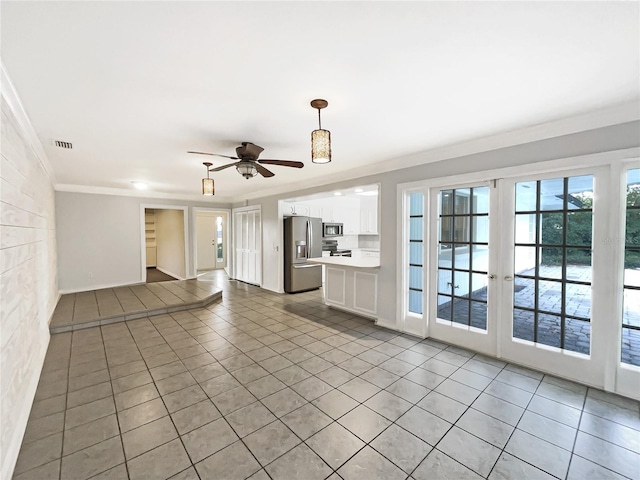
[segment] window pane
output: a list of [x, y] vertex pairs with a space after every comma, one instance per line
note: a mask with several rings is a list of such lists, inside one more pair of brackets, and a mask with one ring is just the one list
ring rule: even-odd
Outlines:
[[624, 302], [623, 325], [628, 325], [640, 327], [640, 290], [624, 289]]
[[515, 277], [514, 282], [514, 305], [519, 307], [534, 308], [535, 306], [535, 280]]
[[585, 175], [587, 176], [570, 177], [568, 180], [568, 187], [567, 206], [568, 210], [585, 209], [591, 209], [593, 202], [593, 175]]
[[453, 215], [453, 190], [445, 190], [440, 192], [440, 215]]
[[538, 309], [542, 311], [557, 313], [561, 313], [562, 301], [561, 294], [562, 296], [562, 282], [557, 282], [540, 280], [538, 283]]
[[455, 254], [454, 263], [454, 267], [458, 269], [469, 269], [469, 247], [465, 245], [462, 246], [456, 246], [454, 250]]
[[457, 298], [453, 300], [453, 308], [452, 321], [464, 325], [470, 325], [469, 311], [470, 305], [468, 300]]
[[487, 304], [485, 303], [472, 301], [470, 305], [471, 325], [473, 327], [485, 330], [487, 329]]
[[592, 213], [589, 211], [585, 212], [579, 211], [574, 212], [568, 212], [567, 217], [567, 233], [566, 244], [571, 245], [577, 245], [591, 247], [592, 243]]
[[566, 261], [567, 265], [567, 279], [571, 280], [587, 282], [591, 282], [592, 277], [591, 258], [591, 249], [566, 248], [566, 253], [567, 257]]
[[469, 242], [469, 216], [464, 216], [462, 217], [454, 217], [454, 242]]
[[562, 279], [563, 248], [540, 248], [540, 260], [539, 275], [542, 277]]
[[488, 216], [482, 216], [476, 217], [475, 215], [472, 219], [473, 232], [472, 237], [472, 242], [481, 242], [485, 243], [489, 241], [489, 220]]
[[538, 317], [537, 342], [546, 345], [557, 347], [561, 347], [561, 317], [559, 316], [540, 313], [539, 312]]
[[468, 296], [469, 292], [469, 273], [464, 271], [453, 271], [453, 279], [454, 289], [453, 294], [456, 296]]
[[452, 298], [447, 296], [442, 295], [438, 295], [438, 310], [437, 317], [441, 319], [451, 321], [452, 305]]
[[640, 345], [640, 330], [635, 330], [627, 328], [622, 328], [622, 343], [621, 362], [637, 366], [640, 366], [640, 348], [637, 346]]
[[452, 254], [453, 250], [450, 246], [438, 245], [438, 266], [441, 267], [452, 268]]
[[514, 308], [513, 329], [513, 337], [524, 340], [534, 341], [534, 327], [535, 315], [533, 311], [531, 311]]
[[486, 274], [472, 274], [472, 289], [471, 296], [472, 298], [487, 301], [488, 278]]
[[624, 286], [633, 286], [640, 287], [640, 250], [631, 250], [627, 249], [625, 252], [624, 279]]
[[453, 240], [453, 217], [445, 217], [440, 219], [440, 236], [439, 241], [446, 244], [450, 244]]
[[[640, 246], [640, 208], [628, 209], [626, 215], [626, 229], [625, 242], [627, 246]], [[637, 196], [640, 197], [640, 188]]]
[[515, 218], [515, 243], [525, 243], [536, 244], [536, 214], [517, 214]]
[[473, 213], [489, 213], [489, 187], [477, 187], [473, 189]]
[[541, 244], [550, 245], [563, 245], [563, 213], [540, 213], [540, 222]]
[[590, 322], [568, 318], [565, 321], [565, 343], [564, 348], [568, 350], [584, 354], [590, 354]]
[[540, 181], [540, 210], [563, 210], [564, 201], [564, 178], [557, 178]]
[[528, 275], [535, 275], [536, 257], [536, 247], [529, 247], [515, 246], [515, 261], [514, 270], [515, 274]]
[[423, 242], [410, 242], [409, 247], [409, 263], [417, 265], [423, 265]]
[[591, 287], [587, 285], [567, 284], [566, 286], [565, 315], [575, 316], [587, 319], [591, 319]]
[[409, 240], [423, 240], [423, 218], [410, 218], [409, 221], [410, 225], [410, 229]]
[[409, 306], [408, 310], [413, 313], [422, 314], [422, 292], [412, 291], [414, 290], [409, 290]]
[[416, 215], [423, 215], [424, 196], [423, 193], [410, 193], [409, 196], [409, 213], [411, 216]]
[[412, 289], [422, 290], [422, 271], [423, 271], [422, 267], [410, 266], [409, 269], [409, 288]]
[[470, 213], [470, 189], [456, 189], [455, 192], [455, 204], [454, 213], [457, 215], [464, 215]]
[[489, 254], [488, 247], [484, 245], [473, 245], [472, 248], [473, 249], [472, 256], [472, 269], [476, 271], [480, 271], [487, 272], [488, 268]]
[[516, 212], [532, 211], [536, 210], [537, 186], [537, 181], [530, 181], [528, 182], [524, 182], [516, 183], [515, 191], [516, 199]]
[[452, 295], [453, 293], [453, 283], [452, 285], [453, 271], [444, 269], [438, 269], [438, 292], [447, 294]]

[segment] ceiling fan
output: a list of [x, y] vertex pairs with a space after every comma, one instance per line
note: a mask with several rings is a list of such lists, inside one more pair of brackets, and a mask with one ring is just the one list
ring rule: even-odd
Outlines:
[[301, 162], [296, 161], [265, 159], [259, 160], [258, 157], [264, 149], [261, 147], [250, 142], [242, 142], [241, 146], [236, 148], [237, 157], [213, 153], [190, 151], [186, 153], [209, 155], [238, 160], [237, 162], [210, 169], [208, 171], [213, 172], [222, 170], [236, 165], [236, 169], [244, 178], [249, 179], [259, 173], [264, 177], [271, 177], [276, 174], [259, 164], [264, 164], [277, 165], [296, 168], [301, 168], [305, 165]]

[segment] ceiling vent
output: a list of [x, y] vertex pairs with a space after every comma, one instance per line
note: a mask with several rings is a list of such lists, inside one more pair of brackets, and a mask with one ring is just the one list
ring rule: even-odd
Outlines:
[[72, 143], [58, 140], [55, 140], [54, 143], [56, 147], [58, 147], [66, 149], [72, 149]]

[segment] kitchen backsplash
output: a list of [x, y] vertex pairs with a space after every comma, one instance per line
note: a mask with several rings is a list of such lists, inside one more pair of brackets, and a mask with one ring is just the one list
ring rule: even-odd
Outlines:
[[338, 248], [343, 249], [369, 248], [374, 249], [379, 249], [380, 242], [379, 239], [379, 235], [345, 235], [345, 236], [337, 238], [338, 242]]

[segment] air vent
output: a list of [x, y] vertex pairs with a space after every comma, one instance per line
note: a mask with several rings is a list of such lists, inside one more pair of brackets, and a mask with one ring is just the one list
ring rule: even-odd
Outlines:
[[58, 147], [66, 149], [72, 149], [72, 143], [58, 140], [55, 140], [54, 142], [56, 147]]

